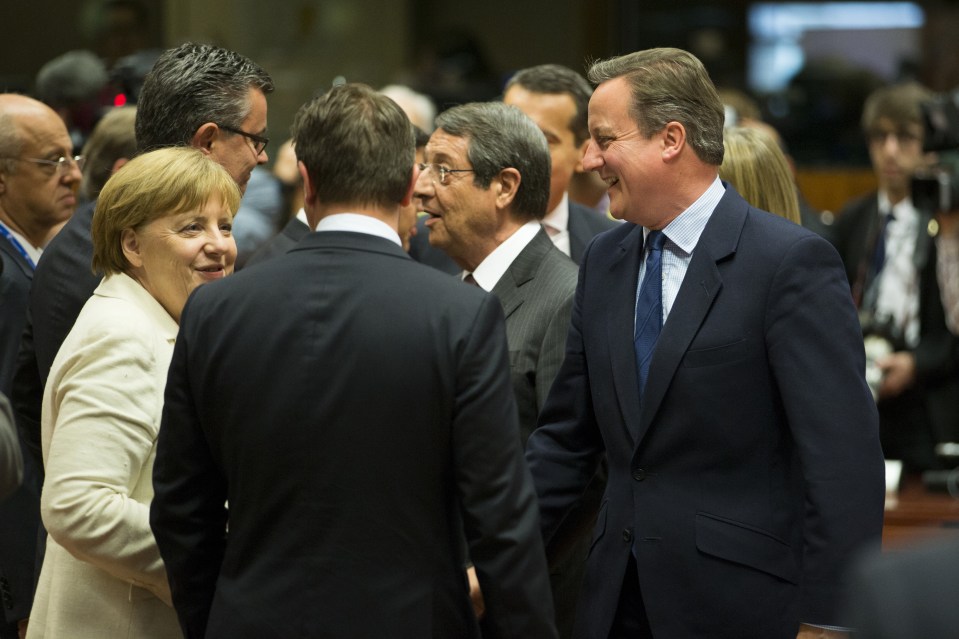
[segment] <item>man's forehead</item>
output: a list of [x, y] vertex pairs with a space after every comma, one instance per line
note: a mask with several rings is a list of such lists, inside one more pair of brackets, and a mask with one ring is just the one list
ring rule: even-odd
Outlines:
[[452, 135], [441, 129], [437, 129], [432, 135], [426, 146], [425, 152], [427, 157], [441, 156], [449, 158], [466, 158], [469, 144], [469, 139], [465, 137]]
[[46, 151], [68, 153], [72, 150], [72, 142], [68, 132], [62, 120], [54, 114], [31, 114], [17, 118], [16, 121], [23, 145], [37, 151]]

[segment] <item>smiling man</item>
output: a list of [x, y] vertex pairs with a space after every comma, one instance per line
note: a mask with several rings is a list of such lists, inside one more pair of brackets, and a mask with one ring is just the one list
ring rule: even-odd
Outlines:
[[837, 253], [823, 238], [781, 218], [753, 208], [717, 176], [723, 157], [723, 105], [701, 61], [679, 49], [649, 49], [594, 64], [588, 76], [598, 85], [589, 104], [590, 140], [583, 163], [608, 183], [613, 215], [627, 223], [594, 239], [582, 261], [565, 358], [526, 451], [537, 489], [544, 535], [548, 540], [587, 485], [603, 452], [608, 457], [609, 477], [590, 552], [573, 635], [578, 639], [669, 637], [675, 639], [727, 637], [779, 639], [836, 635], [842, 624], [838, 609], [844, 569], [860, 545], [878, 540], [882, 528], [884, 481], [876, 412], [863, 375], [864, 357], [858, 323]]

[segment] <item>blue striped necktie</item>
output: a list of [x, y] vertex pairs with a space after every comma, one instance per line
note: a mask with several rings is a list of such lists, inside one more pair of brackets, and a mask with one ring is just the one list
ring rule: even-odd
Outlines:
[[649, 248], [646, 260], [646, 271], [637, 298], [636, 307], [634, 344], [636, 357], [640, 399], [642, 397], [648, 375], [650, 362], [655, 345], [661, 331], [663, 310], [662, 301], [662, 249], [667, 238], [662, 232], [653, 230], [647, 235], [646, 242]]

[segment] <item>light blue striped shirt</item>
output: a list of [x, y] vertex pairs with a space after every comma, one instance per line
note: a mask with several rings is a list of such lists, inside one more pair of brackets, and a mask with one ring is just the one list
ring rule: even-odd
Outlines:
[[[693, 204], [679, 215], [662, 230], [667, 239], [663, 246], [662, 267], [662, 301], [664, 326], [688, 268], [693, 252], [704, 229], [714, 210], [725, 193], [721, 180], [717, 178]], [[644, 254], [640, 264], [636, 296], [637, 303], [646, 268], [647, 244], [645, 240], [651, 230], [643, 227], [644, 241]]]

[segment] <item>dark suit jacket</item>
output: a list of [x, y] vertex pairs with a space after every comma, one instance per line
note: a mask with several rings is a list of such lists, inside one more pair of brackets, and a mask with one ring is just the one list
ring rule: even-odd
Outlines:
[[42, 469], [40, 438], [40, 410], [44, 385], [52, 363], [63, 341], [73, 326], [80, 311], [102, 278], [92, 273], [91, 266], [93, 248], [90, 233], [95, 201], [80, 207], [45, 249], [34, 274], [30, 295], [26, 329], [23, 333], [11, 399], [16, 413], [21, 434], [37, 465]]
[[519, 411], [521, 439], [523, 446], [537, 423], [537, 418], [562, 361], [577, 278], [577, 269], [574, 263], [554, 246], [545, 230], [541, 229], [514, 260], [492, 291], [501, 302], [506, 320], [506, 330], [513, 386]]
[[[187, 637], [478, 637], [464, 574], [463, 529], [488, 607], [484, 637], [555, 637], [535, 497], [519, 444], [515, 405], [510, 387], [502, 314], [496, 298], [412, 261], [399, 246], [381, 238], [351, 232], [322, 232], [308, 235], [290, 253], [197, 290], [186, 305], [170, 370], [155, 466], [151, 522], [171, 583], [174, 603]], [[224, 534], [229, 499], [229, 535]]]
[[570, 257], [576, 264], [580, 263], [587, 246], [595, 235], [618, 226], [617, 222], [573, 201], [569, 201], [569, 208], [568, 229], [570, 241]]
[[837, 600], [842, 588], [840, 575], [852, 550], [879, 537], [883, 519], [884, 475], [875, 407], [864, 379], [864, 353], [857, 320], [839, 258], [830, 244], [808, 230], [751, 207], [729, 186], [704, 230], [654, 352], [642, 406], [638, 398], [635, 354], [632, 344], [637, 277], [643, 240], [642, 228], [629, 223], [596, 238], [583, 258], [565, 360], [526, 452], [539, 497], [545, 536], [549, 536], [593, 472], [596, 457], [605, 450], [610, 468], [607, 490], [597, 522], [577, 619], [577, 637], [607, 639], [629, 557], [634, 551], [644, 601], [653, 635], [672, 639], [730, 637], [793, 638], [800, 622], [838, 626]]
[[953, 539], [928, 541], [915, 546], [881, 554], [877, 551], [864, 557], [857, 566], [850, 581], [849, 589], [851, 617], [857, 639], [955, 639], [959, 634], [959, 548], [959, 540]]
[[[491, 291], [500, 299], [505, 316], [513, 388], [519, 412], [521, 437], [524, 445], [535, 427], [539, 413], [545, 401], [563, 359], [577, 277], [577, 268], [571, 260], [554, 246], [545, 230], [541, 229], [516, 258]], [[558, 629], [561, 637], [567, 637], [571, 634], [576, 603], [582, 582], [584, 561], [604, 484], [602, 475], [593, 483], [581, 502], [556, 533], [547, 549]]]
[[[919, 275], [919, 306], [920, 340], [914, 351], [919, 395], [925, 406], [935, 440], [942, 442], [959, 441], [959, 361], [952, 355], [956, 338], [949, 332], [945, 319], [936, 272], [936, 250], [934, 238], [926, 231], [930, 216], [921, 212], [913, 260]], [[848, 279], [851, 285], [856, 281], [860, 264], [871, 255], [879, 225], [878, 197], [873, 193], [852, 203], [844, 209], [834, 226], [831, 237], [844, 262]], [[884, 411], [884, 402], [880, 402], [880, 413]]]
[[[39, 496], [41, 482], [38, 465], [23, 450], [24, 472], [22, 485], [0, 504], [0, 607], [9, 625], [28, 617], [32, 605], [35, 576], [35, 560], [37, 533], [39, 522]], [[32, 267], [13, 245], [0, 236], [0, 258], [3, 264], [0, 274], [0, 393], [10, 396], [20, 341], [26, 319], [29, 292], [34, 271]], [[0, 628], [0, 634], [9, 630]]]
[[310, 232], [309, 226], [294, 216], [284, 227], [280, 233], [267, 240], [246, 262], [247, 267], [274, 257], [285, 254], [295, 246], [297, 242]]

